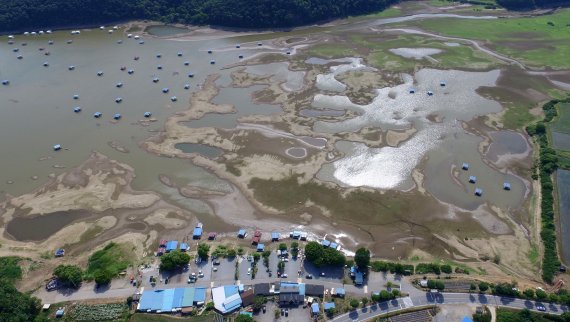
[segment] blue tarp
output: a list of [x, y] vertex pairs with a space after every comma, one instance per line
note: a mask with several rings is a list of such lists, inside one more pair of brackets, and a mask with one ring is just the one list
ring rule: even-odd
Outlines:
[[257, 247], [257, 251], [259, 252], [263, 252], [264, 250], [264, 244], [258, 244]]
[[313, 303], [311, 306], [312, 313], [314, 314], [318, 314], [320, 310], [319, 307], [318, 303]]
[[240, 231], [239, 229], [238, 236], [239, 237], [244, 237], [246, 235], [246, 231], [245, 229], [241, 229]]
[[299, 238], [300, 236], [300, 232], [298, 231], [293, 231], [292, 236], [294, 238]]
[[326, 247], [330, 246], [331, 242], [330, 244], [330, 241], [326, 240], [322, 240], [321, 243], [321, 245]]
[[345, 289], [343, 288], [335, 288], [335, 294], [340, 296], [344, 296], [345, 294]]
[[194, 301], [195, 303], [200, 302], [205, 302], [206, 293], [206, 289], [204, 288], [196, 288], [195, 290], [194, 297]]
[[305, 284], [303, 283], [299, 283], [299, 295], [303, 295], [304, 297], [305, 293]]
[[474, 321], [470, 318], [466, 316], [462, 319], [462, 321], [460, 322], [472, 322]]
[[201, 237], [202, 233], [202, 228], [198, 227], [196, 227], [195, 229], [194, 227], [193, 236], [194, 238], [199, 237]]
[[337, 249], [338, 245], [337, 243], [331, 242], [330, 244], [330, 248]]
[[271, 235], [272, 240], [279, 240], [279, 233], [275, 232], [272, 232]]
[[166, 250], [167, 252], [170, 251], [177, 249], [178, 243], [179, 242], [174, 240], [172, 241], [168, 241], [166, 244]]
[[327, 302], [325, 303], [324, 304], [324, 310], [334, 309], [335, 307], [335, 303], [333, 302]]

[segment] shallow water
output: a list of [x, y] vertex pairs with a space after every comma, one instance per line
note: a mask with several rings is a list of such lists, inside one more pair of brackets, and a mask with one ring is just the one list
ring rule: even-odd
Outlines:
[[491, 137], [492, 141], [486, 154], [486, 157], [490, 160], [494, 162], [499, 162], [500, 157], [504, 156], [515, 155], [521, 155], [527, 153], [530, 147], [527, 141], [523, 135], [519, 133], [510, 131], [500, 131], [496, 132], [490, 132], [489, 134]]
[[188, 32], [190, 30], [186, 28], [172, 26], [168, 25], [153, 25], [155, 26], [150, 26], [145, 29], [145, 33], [146, 32], [151, 35], [161, 37], [166, 37], [173, 36]]
[[560, 237], [562, 259], [566, 264], [570, 264], [570, 238], [567, 237], [570, 236], [570, 170], [557, 170], [557, 183], [559, 198], [560, 226]]
[[215, 158], [223, 154], [223, 150], [218, 148], [205, 145], [201, 144], [187, 143], [179, 143], [175, 145], [175, 148], [180, 150], [186, 153], [193, 153], [200, 154], [206, 157], [211, 158]]
[[299, 71], [290, 71], [288, 67], [288, 63], [279, 62], [281, 63], [273, 63], [262, 65], [255, 65], [246, 67], [246, 72], [251, 74], [263, 76], [266, 75], [273, 75], [270, 80], [273, 82], [283, 82], [282, 86], [285, 90], [290, 91], [296, 91], [300, 90], [303, 86], [304, 82], [304, 78], [305, 72]]
[[299, 111], [299, 115], [301, 116], [310, 117], [331, 116], [337, 117], [345, 114], [345, 112], [340, 110], [322, 109], [303, 109]]
[[422, 59], [426, 57], [438, 54], [442, 52], [442, 50], [434, 48], [396, 48], [394, 49], [390, 49], [389, 51], [399, 56], [406, 58]]
[[44, 240], [63, 228], [75, 221], [89, 217], [90, 215], [87, 211], [79, 210], [75, 210], [71, 211], [61, 211], [48, 214], [31, 217], [16, 217], [7, 224], [6, 228], [6, 232], [17, 240], [24, 241], [39, 241]]

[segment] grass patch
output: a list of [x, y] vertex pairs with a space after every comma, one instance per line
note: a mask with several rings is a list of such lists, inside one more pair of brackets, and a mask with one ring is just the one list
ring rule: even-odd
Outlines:
[[321, 45], [317, 45], [309, 49], [309, 54], [315, 56], [326, 58], [335, 58], [353, 56], [358, 56], [354, 49], [351, 48], [344, 45], [336, 44], [337, 45], [327, 44], [323, 44]]
[[133, 259], [132, 244], [127, 243], [123, 244], [119, 244], [111, 242], [102, 249], [92, 254], [88, 261], [88, 265], [85, 274], [85, 279], [89, 280], [94, 279], [98, 273], [103, 272], [111, 276], [116, 276], [127, 268]]
[[505, 128], [512, 129], [517, 129], [522, 128], [532, 122], [536, 120], [536, 117], [529, 112], [529, 107], [524, 105], [518, 104], [514, 104], [509, 108], [507, 109], [503, 117], [503, 123]]
[[530, 250], [527, 256], [529, 260], [533, 265], [533, 266], [538, 267], [540, 264], [540, 255], [538, 249], [536, 245], [532, 245]]
[[550, 125], [551, 129], [557, 132], [567, 133], [570, 134], [570, 105], [569, 103], [565, 103], [563, 104], [559, 104], [558, 109], [558, 116]]
[[97, 235], [103, 231], [103, 227], [97, 225], [91, 228], [90, 228], [81, 235], [79, 244], [92, 239], [97, 236]]
[[537, 66], [549, 66], [557, 68], [570, 68], [570, 62], [567, 58], [570, 54], [570, 9], [563, 9], [552, 15], [479, 21], [473, 20], [448, 18], [442, 19], [429, 19], [408, 23], [413, 25], [448, 36], [480, 40], [489, 42], [493, 48], [499, 52], [523, 61], [530, 65]]
[[18, 265], [21, 260], [21, 258], [14, 256], [10, 256], [6, 257], [0, 257], [0, 279], [11, 283], [18, 280], [22, 277], [22, 271], [19, 265]]

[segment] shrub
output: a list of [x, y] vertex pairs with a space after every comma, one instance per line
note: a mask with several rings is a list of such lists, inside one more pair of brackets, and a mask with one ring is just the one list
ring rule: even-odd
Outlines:
[[82, 279], [83, 274], [82, 270], [79, 266], [73, 265], [58, 265], [54, 270], [54, 275], [63, 283], [69, 286], [76, 288], [80, 286]]

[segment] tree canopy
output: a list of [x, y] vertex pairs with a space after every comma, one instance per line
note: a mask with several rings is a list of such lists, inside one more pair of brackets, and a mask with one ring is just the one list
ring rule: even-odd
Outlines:
[[33, 321], [35, 317], [40, 311], [40, 300], [27, 294], [20, 293], [9, 281], [0, 279], [0, 321]]
[[5, 31], [35, 28], [44, 29], [63, 26], [90, 25], [134, 19], [149, 19], [172, 23], [183, 23], [201, 25], [207, 24], [234, 27], [257, 28], [292, 27], [332, 19], [381, 11], [399, 0], [1, 0], [0, 5], [0, 31]]
[[366, 271], [367, 270], [370, 263], [370, 252], [368, 249], [364, 248], [360, 248], [356, 251], [355, 255], [354, 260], [359, 269], [362, 270]]
[[81, 282], [83, 278], [83, 274], [82, 270], [79, 266], [73, 265], [62, 265], [57, 266], [54, 270], [54, 274], [59, 280], [59, 281], [72, 287], [77, 288], [81, 285]]
[[345, 264], [346, 260], [345, 256], [340, 252], [335, 249], [328, 247], [324, 247], [317, 242], [309, 242], [305, 247], [305, 256], [308, 261], [313, 263], [316, 267], [327, 266], [342, 266]]
[[170, 271], [181, 267], [187, 264], [190, 260], [190, 256], [186, 253], [179, 250], [175, 250], [161, 256], [160, 259], [161, 260], [160, 267], [161, 270]]

